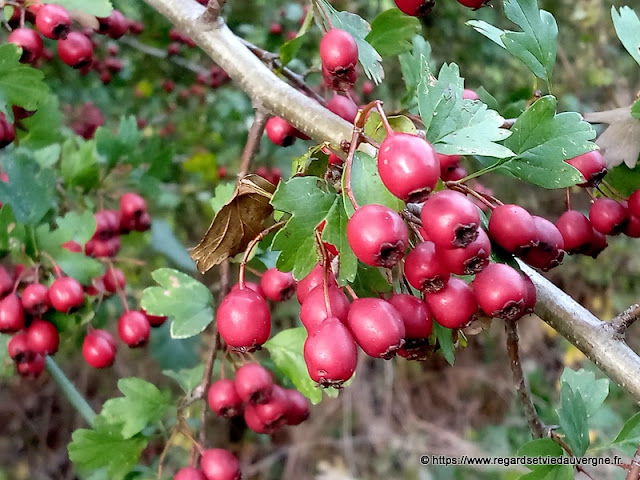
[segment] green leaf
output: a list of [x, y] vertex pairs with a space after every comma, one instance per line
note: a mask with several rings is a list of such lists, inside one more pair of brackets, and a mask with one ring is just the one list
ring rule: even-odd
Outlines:
[[200, 340], [197, 336], [185, 339], [177, 339], [171, 337], [171, 322], [167, 321], [161, 326], [153, 329], [153, 334], [150, 340], [150, 347], [151, 355], [161, 369], [170, 369], [175, 370], [192, 368], [199, 364], [200, 360], [199, 353]]
[[638, 64], [640, 64], [640, 21], [634, 10], [627, 6], [622, 6], [618, 12], [614, 6], [612, 6], [611, 11], [613, 22], [618, 37], [625, 48]]
[[548, 456], [553, 457], [561, 457], [565, 453], [558, 443], [549, 438], [542, 438], [529, 441], [518, 449], [517, 454], [518, 457], [539, 457], [537, 456], [546, 457]]
[[10, 179], [8, 183], [0, 182], [0, 200], [5, 204], [10, 204], [17, 221], [27, 225], [36, 225], [42, 220], [49, 210], [55, 206], [55, 176], [53, 170], [42, 168], [31, 158], [23, 154], [6, 155], [3, 167]]
[[98, 186], [99, 182], [99, 170], [97, 165], [96, 148], [95, 140], [85, 141], [79, 137], [74, 137], [66, 141], [62, 147], [62, 158], [60, 167], [60, 171], [67, 187], [78, 186], [85, 190], [91, 190]]
[[556, 466], [547, 465], [545, 466], [541, 466], [529, 473], [518, 478], [518, 480], [574, 480], [575, 476], [573, 467], [570, 465], [554, 465]]
[[[367, 42], [366, 38], [371, 30], [371, 25], [358, 15], [348, 12], [339, 12], [333, 8], [333, 6], [325, 0], [316, 0], [322, 4], [323, 10], [322, 14], [327, 13], [334, 28], [345, 30], [353, 36], [358, 46], [359, 54], [359, 61], [366, 76], [377, 84], [381, 83], [384, 77], [384, 71], [381, 63], [382, 59], [380, 55], [371, 44]], [[326, 27], [328, 27], [328, 23], [325, 18]]]
[[631, 109], [631, 113], [634, 118], [639, 119], [640, 119], [640, 100], [638, 100], [632, 105]]
[[470, 20], [465, 24], [470, 26], [479, 33], [483, 35], [487, 38], [491, 40], [502, 48], [506, 48], [503, 42], [502, 37], [505, 31], [490, 24], [482, 20]]
[[[322, 152], [323, 144], [315, 145], [308, 150], [305, 154], [292, 160], [292, 176], [300, 175], [315, 176], [321, 177], [326, 170], [328, 165], [328, 156]], [[317, 170], [319, 174], [311, 173]], [[320, 157], [323, 161], [318, 161]]]
[[110, 424], [96, 416], [96, 423], [93, 429], [79, 429], [73, 432], [72, 441], [68, 446], [69, 457], [72, 462], [82, 468], [91, 469], [108, 468], [109, 480], [122, 480], [135, 466], [138, 462], [142, 452], [149, 441], [140, 434], [128, 439], [123, 437], [119, 426]]
[[357, 275], [351, 285], [358, 297], [378, 297], [382, 293], [387, 293], [392, 292], [393, 288], [383, 274], [380, 269], [366, 265], [360, 262], [358, 265]]
[[39, 105], [47, 100], [50, 95], [49, 87], [43, 82], [44, 74], [38, 69], [20, 63], [21, 49], [11, 42], [0, 46], [0, 111], [5, 113], [9, 121], [13, 121], [12, 105], [16, 105], [32, 111], [37, 109]]
[[355, 279], [358, 267], [358, 261], [349, 244], [347, 239], [346, 232], [347, 223], [349, 219], [343, 204], [344, 199], [338, 196], [328, 212], [326, 216], [326, 225], [323, 231], [322, 239], [335, 246], [339, 253], [339, 273], [337, 281], [340, 286], [350, 283]]
[[[54, 95], [49, 95], [46, 100], [42, 101], [39, 105], [36, 113], [31, 117], [22, 120], [22, 124], [26, 127], [26, 132], [19, 131], [20, 146], [25, 148], [34, 150], [52, 146], [61, 141], [61, 126], [63, 124], [58, 97]], [[38, 162], [44, 166], [37, 157]]]
[[214, 196], [210, 200], [210, 204], [214, 212], [217, 213], [231, 198], [235, 190], [236, 185], [235, 182], [228, 182], [226, 183], [220, 183], [216, 186], [214, 192]]
[[392, 8], [384, 11], [377, 15], [371, 25], [371, 30], [366, 39], [378, 52], [383, 57], [396, 56], [412, 49], [412, 38], [421, 32], [421, 25], [418, 18], [406, 15], [396, 8]]
[[10, 205], [7, 204], [2, 206], [0, 210], [0, 252], [3, 253], [13, 250], [17, 250], [21, 249], [24, 242], [24, 226], [16, 223], [14, 215]]
[[632, 170], [624, 164], [623, 164], [609, 170], [604, 180], [623, 196], [628, 196], [638, 189], [640, 189], [640, 165], [636, 165]]
[[[372, 111], [369, 115], [365, 124], [364, 129], [365, 134], [369, 136], [378, 142], [382, 142], [387, 137], [387, 131], [382, 121], [379, 113]], [[399, 115], [388, 117], [389, 124], [394, 132], [402, 132], [417, 135], [417, 129], [412, 121], [407, 116]]]
[[590, 371], [582, 369], [575, 371], [566, 366], [559, 381], [569, 384], [574, 392], [579, 393], [582, 398], [586, 408], [587, 416], [591, 418], [604, 402], [609, 393], [609, 380], [605, 378], [597, 380], [594, 373]]
[[584, 455], [590, 443], [589, 432], [587, 420], [587, 411], [581, 395], [579, 391], [574, 391], [568, 383], [563, 382], [561, 386], [561, 406], [558, 411], [559, 423], [566, 437], [567, 442], [571, 447], [574, 454], [579, 457]]
[[169, 259], [177, 266], [181, 269], [193, 273], [197, 271], [194, 261], [191, 258], [183, 244], [176, 238], [173, 228], [163, 219], [153, 219], [151, 230], [151, 245], [154, 250], [165, 255]]
[[191, 369], [171, 370], [163, 370], [162, 373], [166, 376], [176, 381], [184, 392], [188, 395], [199, 385], [202, 380], [204, 373], [205, 364], [200, 364]]
[[133, 115], [121, 118], [117, 133], [114, 135], [109, 128], [102, 126], [97, 129], [95, 136], [97, 151], [107, 165], [109, 169], [114, 167], [117, 163], [125, 161], [130, 158], [140, 142], [141, 138], [141, 134], [138, 128], [136, 118]]
[[296, 56], [306, 39], [306, 35], [300, 35], [288, 41], [281, 46], [279, 52], [280, 56], [280, 60], [283, 67], [289, 64]]
[[144, 290], [141, 304], [145, 311], [153, 315], [173, 316], [171, 326], [171, 337], [176, 338], [188, 338], [199, 334], [210, 324], [214, 317], [213, 304], [213, 297], [209, 289], [201, 283], [186, 275], [173, 269], [161, 268], [152, 273], [153, 278], [161, 287], [150, 287]]
[[159, 421], [170, 409], [172, 405], [170, 395], [162, 392], [154, 385], [142, 379], [135, 377], [119, 379], [118, 387], [125, 397], [111, 398], [104, 403], [100, 416], [104, 417], [110, 424], [122, 424], [122, 437], [127, 440], [140, 432], [149, 425]]
[[[382, 182], [378, 174], [376, 159], [361, 151], [356, 151], [352, 165], [352, 173], [351, 186], [358, 205], [375, 204], [383, 205], [400, 212], [404, 207], [404, 203], [389, 192]], [[343, 195], [345, 208], [350, 215], [355, 211], [345, 192], [344, 185], [344, 175], [343, 178]]]
[[440, 325], [435, 321], [433, 324], [433, 331], [437, 340], [442, 354], [446, 361], [451, 365], [453, 365], [455, 361], [455, 349], [453, 341], [453, 330], [447, 328]]
[[110, 0], [92, 0], [88, 2], [85, 0], [43, 0], [43, 3], [55, 3], [65, 7], [67, 10], [78, 10], [90, 15], [98, 17], [107, 17], [111, 14], [113, 7]]
[[427, 140], [431, 142], [439, 153], [451, 155], [455, 154], [466, 155], [479, 155], [502, 158], [510, 157], [514, 155], [510, 149], [497, 143], [511, 136], [511, 131], [501, 128], [505, 120], [496, 112], [488, 109], [486, 105], [479, 101], [463, 100], [464, 83], [456, 64], [443, 64], [437, 80], [433, 78], [428, 69], [423, 71], [423, 75], [418, 88], [418, 98], [420, 114], [425, 126]]
[[404, 105], [411, 103], [416, 95], [416, 90], [423, 75], [424, 70], [429, 68], [429, 64], [431, 57], [431, 45], [422, 36], [417, 35], [413, 38], [412, 47], [412, 51], [403, 53], [399, 57], [403, 78], [407, 91], [402, 100]]
[[636, 450], [638, 445], [640, 442], [640, 411], [626, 421], [620, 432], [610, 445], [622, 448], [628, 448], [631, 450]]
[[567, 187], [585, 181], [580, 173], [564, 161], [597, 148], [590, 140], [594, 139], [596, 134], [592, 126], [583, 120], [578, 113], [569, 112], [556, 114], [557, 99], [552, 96], [545, 96], [537, 101], [519, 117], [511, 129], [512, 134], [505, 142], [505, 146], [516, 152], [516, 157], [501, 166], [517, 177], [532, 184], [551, 189]]

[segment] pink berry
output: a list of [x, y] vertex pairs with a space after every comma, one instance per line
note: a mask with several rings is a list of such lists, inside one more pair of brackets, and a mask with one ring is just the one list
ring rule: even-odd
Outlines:
[[404, 343], [405, 329], [403, 321], [397, 310], [387, 301], [374, 298], [359, 298], [354, 301], [349, 310], [347, 322], [349, 329], [358, 345], [370, 356], [387, 359], [392, 358]]
[[41, 7], [37, 13], [35, 21], [36, 26], [42, 35], [50, 39], [56, 40], [61, 38], [65, 38], [70, 31], [72, 19], [68, 11], [62, 6], [55, 4], [46, 4]]
[[324, 387], [339, 387], [353, 376], [357, 363], [357, 346], [349, 330], [336, 317], [330, 317], [323, 321], [315, 332], [309, 335], [304, 345], [304, 359], [311, 378]]
[[389, 299], [389, 303], [394, 307], [399, 314], [403, 322], [405, 329], [405, 339], [419, 339], [429, 337], [432, 331], [433, 321], [428, 307], [426, 303], [420, 299], [408, 294], [396, 294]]
[[448, 249], [436, 248], [439, 260], [451, 273], [458, 275], [473, 275], [479, 273], [489, 264], [489, 260], [491, 253], [491, 243], [488, 236], [482, 228], [480, 228], [478, 237], [472, 242], [464, 248], [456, 248]]
[[268, 305], [264, 299], [252, 290], [246, 288], [242, 290], [237, 290], [227, 295], [220, 305], [216, 314], [217, 325], [222, 338], [229, 347], [236, 351], [243, 352], [251, 352], [260, 347], [269, 337], [271, 326], [271, 317]]
[[435, 293], [426, 293], [425, 300], [437, 323], [447, 328], [454, 329], [463, 328], [475, 320], [478, 307], [476, 296], [472, 288], [459, 278], [452, 278], [443, 289]]
[[508, 320], [518, 320], [525, 312], [525, 301], [527, 297], [527, 287], [520, 273], [508, 265], [499, 263], [492, 263], [476, 276], [473, 282], [473, 286], [479, 306], [487, 315]]
[[422, 224], [431, 241], [441, 248], [457, 248], [464, 247], [477, 238], [480, 219], [478, 209], [472, 201], [462, 194], [451, 190], [444, 190], [431, 195], [424, 204], [421, 213]]
[[227, 418], [231, 418], [242, 414], [242, 400], [237, 392], [234, 381], [226, 379], [222, 379], [213, 383], [209, 388], [207, 397], [210, 408], [219, 416]]
[[261, 277], [260, 286], [266, 298], [278, 302], [285, 301], [292, 297], [296, 290], [296, 283], [291, 272], [281, 272], [275, 267], [267, 270]]
[[[325, 293], [323, 285], [317, 285], [307, 296], [301, 306], [300, 311], [300, 318], [302, 323], [309, 332], [314, 332], [325, 319], [329, 317], [326, 307]], [[347, 297], [342, 290], [335, 286], [328, 287], [328, 294], [332, 316], [346, 323], [350, 305]]]
[[591, 187], [599, 184], [607, 173], [607, 166], [604, 158], [600, 151], [594, 150], [565, 161], [580, 172], [586, 181], [577, 185], [581, 187]]
[[237, 459], [232, 453], [227, 450], [215, 448], [209, 449], [203, 451], [200, 463], [203, 472], [207, 480], [241, 480], [241, 472], [240, 465]]
[[358, 59], [358, 46], [353, 36], [344, 30], [333, 28], [324, 35], [320, 43], [320, 55], [322, 62], [323, 68], [325, 68], [331, 73], [348, 70], [355, 69]]
[[244, 365], [237, 370], [234, 384], [237, 392], [241, 400], [246, 403], [255, 405], [265, 403], [270, 399], [274, 384], [273, 378], [270, 372], [259, 364], [254, 363]]
[[142, 312], [136, 311], [128, 311], [123, 313], [118, 322], [118, 334], [121, 340], [131, 348], [137, 348], [146, 345], [149, 340], [150, 334], [150, 326], [146, 317]]
[[84, 290], [80, 283], [72, 277], [60, 277], [55, 280], [49, 288], [49, 300], [54, 309], [63, 313], [67, 313], [80, 307], [84, 304]]
[[82, 352], [85, 360], [89, 365], [95, 368], [105, 368], [110, 366], [114, 363], [117, 348], [115, 339], [108, 331], [96, 329], [87, 334], [83, 342]]
[[489, 234], [492, 240], [509, 253], [519, 253], [532, 247], [538, 243], [536, 224], [532, 215], [525, 209], [517, 205], [506, 204], [496, 207], [492, 212], [489, 224]]

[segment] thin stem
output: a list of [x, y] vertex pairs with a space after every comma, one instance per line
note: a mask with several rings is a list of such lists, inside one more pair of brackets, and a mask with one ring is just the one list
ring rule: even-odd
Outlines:
[[3, 26], [10, 32], [13, 30], [6, 18], [5, 16], [4, 7], [5, 6], [1, 7], [0, 8], [0, 19], [1, 21]]
[[601, 183], [605, 186], [615, 195], [622, 199], [626, 198], [617, 190], [610, 185], [606, 180], [602, 180]]
[[260, 144], [260, 140], [263, 134], [267, 122], [270, 117], [259, 105], [256, 109], [256, 113], [248, 134], [248, 138], [243, 151], [241, 159], [241, 163], [238, 174], [238, 178], [241, 179], [249, 172], [252, 160], [255, 155], [259, 150]]
[[163, 449], [158, 461], [158, 471], [157, 475], [160, 480], [162, 475], [164, 460], [168, 452], [174, 438], [177, 433], [177, 429], [173, 429], [173, 430]]
[[319, 1], [315, 0], [314, 1], [314, 6], [318, 8], [318, 10], [322, 12], [324, 15], [326, 19], [329, 29], [329, 30], [333, 28], [333, 26], [330, 18], [328, 14], [328, 13], [324, 7]]
[[352, 298], [352, 300], [354, 300], [358, 299], [358, 297], [353, 288], [348, 284], [347, 283], [344, 287], [344, 288], [349, 294]]
[[393, 130], [390, 125], [387, 117], [384, 111], [383, 106], [383, 102], [379, 100], [377, 100], [374, 102], [379, 113], [381, 117], [381, 121], [387, 132], [387, 134], [389, 134], [393, 133]]
[[472, 196], [477, 199], [488, 207], [492, 210], [496, 207], [481, 194], [477, 192], [471, 188], [462, 183], [459, 183], [459, 181], [449, 181], [444, 184], [452, 190], [456, 190], [462, 193], [468, 194]]
[[512, 371], [515, 388], [521, 403], [530, 428], [534, 438], [543, 438], [545, 429], [537, 414], [529, 391], [526, 385], [519, 354], [519, 340], [516, 322], [506, 321], [505, 328], [507, 335], [507, 351], [510, 361], [510, 366]]
[[[616, 197], [620, 200], [627, 200], [621, 194], [614, 189], [607, 183], [603, 181], [599, 185], [605, 188], [609, 191], [609, 194], [606, 195], [612, 197]], [[598, 189], [603, 193], [602, 190]]]
[[96, 416], [95, 412], [82, 395], [50, 356], [46, 356], [46, 370], [56, 383], [63, 394], [91, 427]]
[[257, 244], [272, 232], [280, 228], [285, 225], [286, 221], [280, 221], [260, 232], [248, 245], [240, 264], [239, 271], [239, 288], [244, 290], [245, 284], [245, 274], [246, 264], [248, 263], [251, 253]]
[[640, 446], [639, 446], [632, 460], [629, 470], [624, 480], [640, 480]]
[[354, 122], [354, 127], [347, 157], [345, 161], [344, 175], [345, 191], [354, 209], [357, 210], [359, 206], [353, 192], [351, 185], [352, 168], [353, 160], [356, 150], [360, 141], [363, 130], [364, 120], [371, 110], [375, 105], [375, 103], [371, 103], [360, 109], [359, 109]]
[[616, 333], [620, 335], [624, 335], [627, 329], [640, 318], [640, 304], [635, 304], [630, 307], [612, 319], [610, 323]]
[[327, 314], [327, 318], [333, 317], [329, 293], [329, 278], [330, 262], [328, 254], [321, 237], [321, 234], [318, 228], [315, 228], [315, 234], [316, 242], [322, 258], [323, 270], [323, 286], [325, 305]]
[[571, 198], [570, 187], [567, 187], [566, 190], [565, 202], [567, 210], [571, 210]]

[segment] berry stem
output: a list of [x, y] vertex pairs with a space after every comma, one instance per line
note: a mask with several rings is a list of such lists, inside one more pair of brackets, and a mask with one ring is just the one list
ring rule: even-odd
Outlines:
[[56, 383], [63, 394], [86, 421], [90, 425], [92, 425], [96, 414], [82, 395], [50, 356], [47, 356], [45, 360], [46, 370]]
[[444, 183], [448, 189], [459, 191], [464, 194], [468, 194], [472, 196], [484, 204], [493, 211], [495, 207], [485, 196], [477, 192], [463, 183], [459, 183], [459, 181], [449, 181]]
[[261, 232], [249, 243], [241, 261], [239, 269], [239, 288], [244, 290], [245, 286], [245, 274], [246, 266], [249, 260], [251, 254], [256, 245], [268, 235], [272, 232], [280, 228], [286, 224], [285, 221], [281, 221], [272, 225]]
[[325, 304], [327, 313], [327, 317], [332, 317], [333, 315], [331, 307], [329, 292], [329, 272], [331, 267], [330, 260], [328, 254], [321, 237], [321, 233], [317, 227], [315, 231], [316, 242], [322, 258], [323, 268], [323, 287]]
[[[363, 129], [361, 125], [363, 123], [362, 119], [365, 114], [365, 109], [359, 109], [354, 122], [355, 125], [353, 131], [351, 140], [349, 147], [347, 158], [345, 161], [344, 176], [344, 182], [345, 184], [344, 189], [354, 209], [357, 210], [359, 206], [355, 198], [351, 185], [351, 180], [353, 159], [360, 140]], [[369, 106], [365, 106], [366, 109]]]
[[609, 184], [603, 180], [602, 182], [601, 180], [601, 186], [606, 188], [612, 196], [616, 197], [620, 200], [626, 200], [626, 198], [622, 195], [615, 189]]
[[50, 254], [44, 251], [41, 251], [40, 254], [41, 255], [45, 258], [51, 263], [53, 272], [55, 278], [59, 278], [61, 275], [62, 270], [58, 265], [57, 263]]
[[177, 430], [174, 428], [163, 449], [158, 461], [158, 475], [157, 473], [158, 478], [162, 478], [163, 465], [165, 457], [168, 452], [171, 445], [176, 434], [177, 434]]
[[571, 198], [570, 187], [567, 187], [566, 189], [566, 193], [565, 200], [566, 208], [568, 211], [571, 210]]
[[354, 300], [358, 299], [358, 297], [351, 285], [347, 284], [344, 287], [345, 289], [349, 294], [352, 298], [352, 300]]
[[322, 4], [318, 0], [314, 0], [313, 3], [315, 8], [317, 8], [324, 16], [328, 25], [328, 29], [325, 29], [325, 32], [329, 30], [334, 28], [328, 13]]
[[393, 130], [384, 111], [383, 106], [383, 102], [379, 100], [375, 100], [377, 101], [374, 101], [376, 108], [378, 111], [381, 117], [381, 121], [385, 128], [387, 132], [387, 134], [392, 134]]
[[0, 9], [0, 19], [2, 23], [3, 26], [10, 32], [13, 30], [9, 24], [5, 16], [4, 7], [6, 4], [2, 7]]

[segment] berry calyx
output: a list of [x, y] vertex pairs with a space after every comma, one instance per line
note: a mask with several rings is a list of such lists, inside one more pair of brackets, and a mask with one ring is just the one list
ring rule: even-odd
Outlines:
[[617, 235], [623, 231], [629, 220], [629, 213], [627, 208], [620, 203], [612, 199], [606, 198], [598, 198], [592, 203], [589, 213], [589, 219], [594, 229], [605, 235]]
[[347, 324], [357, 344], [369, 355], [373, 357], [391, 359], [404, 344], [405, 330], [403, 321], [397, 310], [386, 300], [373, 298], [358, 298], [352, 303], [348, 313]]
[[54, 309], [63, 313], [68, 313], [73, 310], [78, 308], [84, 304], [84, 290], [80, 283], [72, 277], [60, 277], [55, 280], [49, 288], [49, 300]]
[[380, 146], [378, 155], [377, 166], [381, 180], [391, 193], [404, 201], [415, 203], [424, 201], [433, 190], [440, 177], [440, 165], [435, 150], [427, 141], [416, 135], [401, 132], [388, 134]]
[[123, 313], [118, 322], [118, 334], [121, 340], [131, 348], [136, 348], [144, 346], [149, 341], [150, 333], [150, 325], [145, 315], [141, 312], [132, 310]]
[[44, 47], [43, 41], [39, 35], [35, 30], [28, 28], [17, 28], [10, 33], [7, 40], [9, 43], [13, 43], [22, 48], [22, 53], [20, 59], [20, 63], [33, 63], [39, 59], [43, 53]]
[[349, 220], [347, 224], [347, 236], [348, 242], [357, 258], [368, 265], [378, 267], [391, 268], [403, 257], [408, 245], [408, 229], [402, 218], [396, 211], [382, 205], [370, 204], [359, 208]]
[[297, 137], [297, 131], [295, 128], [280, 117], [272, 117], [267, 121], [265, 129], [268, 137], [274, 144], [281, 146], [287, 147], [293, 144]]
[[273, 267], [264, 272], [261, 278], [260, 285], [265, 297], [273, 301], [278, 302], [285, 301], [292, 297], [296, 290], [296, 283], [291, 272], [280, 272], [277, 268]]
[[256, 410], [256, 406], [252, 404], [247, 404], [245, 408], [243, 417], [246, 424], [248, 428], [257, 433], [262, 434], [266, 434], [271, 435], [275, 430], [267, 427], [258, 416]]
[[353, 376], [357, 363], [357, 346], [350, 332], [341, 321], [333, 316], [323, 321], [315, 332], [309, 335], [305, 342], [303, 352], [305, 361], [310, 377], [322, 387], [334, 387], [339, 388]]
[[7, 350], [10, 357], [16, 362], [20, 362], [28, 356], [30, 352], [28, 345], [27, 338], [27, 331], [22, 331], [13, 336], [9, 341], [7, 345]]
[[241, 400], [246, 403], [254, 405], [265, 403], [270, 399], [274, 384], [273, 378], [270, 372], [259, 364], [254, 363], [244, 365], [237, 370], [235, 378], [235, 388]]
[[117, 348], [115, 339], [108, 331], [97, 329], [88, 333], [85, 337], [82, 348], [82, 353], [85, 360], [89, 365], [95, 368], [105, 368], [110, 366], [114, 363]]
[[441, 263], [452, 273], [458, 275], [473, 275], [482, 271], [489, 263], [489, 258], [491, 254], [491, 243], [488, 236], [482, 228], [480, 227], [478, 237], [464, 248], [458, 248], [446, 249], [436, 248], [437, 253]]
[[43, 315], [48, 310], [50, 305], [49, 296], [49, 290], [47, 286], [39, 283], [33, 283], [26, 286], [21, 295], [21, 300], [24, 310], [29, 314], [38, 317]]
[[447, 328], [454, 329], [463, 328], [475, 320], [478, 307], [476, 296], [472, 288], [459, 278], [452, 278], [443, 289], [435, 293], [426, 293], [425, 300], [436, 322], [441, 325]]
[[450, 190], [444, 190], [431, 195], [424, 204], [421, 213], [422, 224], [430, 240], [441, 248], [458, 248], [465, 247], [477, 238], [480, 224], [480, 218], [478, 210], [474, 203], [461, 193]]
[[147, 211], [147, 204], [143, 197], [133, 192], [129, 192], [122, 195], [120, 199], [120, 206], [121, 222], [127, 222], [140, 219]]
[[533, 216], [525, 209], [517, 205], [508, 204], [498, 206], [492, 212], [488, 227], [490, 238], [509, 253], [520, 253], [536, 245], [538, 242], [536, 225]]
[[327, 69], [329, 73], [333, 74], [355, 69], [358, 59], [358, 46], [353, 36], [344, 30], [333, 28], [324, 35], [320, 43], [320, 55], [323, 67]]
[[18, 296], [14, 293], [8, 295], [0, 301], [0, 333], [14, 333], [25, 327], [25, 318], [22, 304]]
[[404, 263], [404, 273], [409, 283], [418, 290], [432, 293], [440, 290], [445, 287], [450, 277], [450, 272], [441, 262], [434, 243], [430, 241], [425, 241], [417, 245], [414, 249], [410, 251]]
[[38, 11], [36, 15], [35, 22], [36, 26], [42, 35], [50, 39], [56, 40], [66, 37], [70, 31], [71, 27], [71, 17], [68, 11], [60, 5], [54, 4], [44, 4]]
[[520, 273], [508, 265], [499, 263], [492, 263], [476, 276], [473, 282], [473, 286], [479, 306], [487, 315], [508, 320], [518, 320], [525, 312], [525, 300], [527, 296], [527, 287]]
[[75, 69], [80, 69], [91, 64], [93, 57], [93, 46], [90, 39], [81, 33], [77, 32], [70, 32], [67, 37], [58, 41], [58, 53], [61, 60], [66, 64]]
[[566, 162], [575, 168], [581, 173], [585, 180], [586, 181], [577, 185], [581, 187], [592, 187], [599, 184], [607, 173], [607, 167], [605, 159], [599, 150], [595, 150], [580, 155], [571, 159], [566, 160]]
[[16, 364], [18, 374], [26, 378], [36, 378], [44, 371], [45, 365], [45, 355], [39, 354], [28, 355], [28, 358], [24, 359], [20, 362]]
[[200, 463], [201, 468], [207, 480], [241, 480], [241, 472], [240, 465], [237, 459], [232, 453], [227, 450], [215, 448], [202, 451], [202, 457]]
[[216, 318], [218, 329], [222, 338], [229, 347], [238, 352], [252, 352], [261, 346], [269, 337], [271, 326], [271, 316], [266, 300], [252, 290], [247, 288], [234, 291], [228, 294], [221, 303], [216, 314]]
[[226, 418], [231, 418], [242, 414], [242, 400], [237, 392], [234, 381], [227, 379], [222, 379], [213, 383], [208, 390], [207, 398], [209, 406], [218, 416]]

